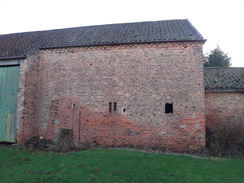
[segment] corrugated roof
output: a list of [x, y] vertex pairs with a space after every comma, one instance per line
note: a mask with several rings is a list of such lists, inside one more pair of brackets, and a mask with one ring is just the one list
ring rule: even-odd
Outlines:
[[205, 86], [205, 90], [210, 91], [244, 91], [244, 67], [236, 67], [220, 68], [216, 68], [206, 67], [208, 68], [204, 68]]
[[182, 41], [204, 41], [202, 36], [192, 25], [187, 19], [182, 20], [176, 20], [154, 21], [148, 22], [128, 23], [118, 24], [102, 25], [81, 27], [61, 29], [42, 31], [20, 33], [0, 35], [0, 59], [11, 57], [22, 57], [36, 49], [43, 48], [51, 48], [81, 46], [92, 46], [116, 44], [128, 44], [132, 43], [159, 42]]

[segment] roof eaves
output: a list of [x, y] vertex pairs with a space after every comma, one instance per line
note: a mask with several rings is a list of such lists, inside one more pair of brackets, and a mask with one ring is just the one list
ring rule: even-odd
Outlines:
[[24, 56], [18, 56], [14, 57], [4, 57], [0, 58], [0, 62], [2, 60], [12, 60], [21, 59], [25, 59], [28, 57]]
[[212, 93], [210, 92], [215, 93], [244, 93], [244, 88], [240, 89], [205, 89], [206, 94], [207, 93]]
[[65, 48], [80, 47], [84, 47], [101, 46], [112, 46], [121, 45], [138, 44], [145, 44], [162, 43], [168, 43], [185, 42], [200, 42], [205, 43], [206, 41], [206, 39], [202, 39], [200, 40], [169, 40], [153, 41], [146, 41], [130, 42], [124, 42], [108, 43], [104, 43], [92, 44], [80, 45], [76, 45], [60, 46], [54, 46], [42, 47], [38, 48], [41, 50], [48, 49], [56, 49]]

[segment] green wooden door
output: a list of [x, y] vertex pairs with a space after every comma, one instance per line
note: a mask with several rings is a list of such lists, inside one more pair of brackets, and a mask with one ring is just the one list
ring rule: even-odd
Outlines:
[[13, 66], [11, 67], [0, 67], [0, 142], [16, 142], [16, 114], [17, 96], [18, 92], [19, 74], [20, 76], [19, 67], [17, 66]]

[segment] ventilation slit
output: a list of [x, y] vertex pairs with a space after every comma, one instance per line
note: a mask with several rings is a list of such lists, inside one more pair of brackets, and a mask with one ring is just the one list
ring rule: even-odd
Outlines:
[[117, 102], [114, 102], [114, 111], [118, 110], [117, 109]]
[[109, 102], [109, 113], [113, 112], [112, 111], [112, 102]]

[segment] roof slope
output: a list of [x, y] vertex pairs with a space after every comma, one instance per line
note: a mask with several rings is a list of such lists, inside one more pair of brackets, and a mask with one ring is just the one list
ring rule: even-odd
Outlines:
[[209, 68], [204, 68], [205, 86], [205, 90], [210, 91], [244, 91], [244, 67], [238, 67], [218, 68], [213, 68], [207, 67]]
[[139, 43], [152, 42], [188, 41], [204, 41], [202, 36], [192, 25], [187, 19], [182, 20], [172, 20], [158, 21], [144, 22], [132, 23], [116, 24], [92, 26], [71, 28], [42, 31], [20, 33], [0, 35], [0, 59], [11, 57], [22, 57], [36, 49], [43, 48], [51, 48], [79, 46], [91, 46], [117, 44]]

